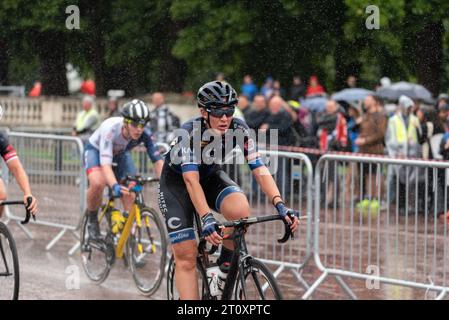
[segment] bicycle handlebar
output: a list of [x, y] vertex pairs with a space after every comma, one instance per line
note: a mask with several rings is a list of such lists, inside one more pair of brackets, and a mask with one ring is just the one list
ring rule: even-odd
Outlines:
[[15, 205], [24, 205], [26, 211], [26, 215], [25, 219], [20, 223], [23, 225], [27, 224], [32, 216], [34, 221], [36, 221], [36, 220], [35, 216], [31, 214], [30, 210], [28, 208], [30, 205], [32, 201], [32, 199], [33, 198], [29, 197], [27, 199], [27, 204], [25, 205], [23, 201], [17, 201], [19, 200], [11, 201], [2, 201], [0, 202], [0, 206]]
[[[236, 227], [249, 225], [254, 224], [271, 221], [278, 220], [282, 220], [284, 224], [285, 229], [284, 236], [280, 239], [278, 239], [278, 243], [283, 243], [287, 242], [290, 237], [294, 237], [291, 231], [290, 226], [281, 216], [277, 215], [269, 215], [271, 216], [266, 216], [246, 218], [241, 219], [232, 221], [228, 221], [221, 223], [225, 227]], [[304, 220], [308, 218], [308, 216], [301, 216], [298, 220]]]
[[158, 182], [160, 178], [148, 177], [137, 175], [127, 175], [125, 179], [123, 180], [126, 182], [135, 182], [139, 184], [145, 184], [147, 183]]

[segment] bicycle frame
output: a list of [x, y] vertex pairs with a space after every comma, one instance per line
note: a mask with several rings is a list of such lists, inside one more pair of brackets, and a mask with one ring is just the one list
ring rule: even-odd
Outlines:
[[[131, 233], [131, 231], [134, 221], [136, 221], [138, 227], [141, 228], [141, 207], [143, 206], [144, 202], [143, 196], [142, 192], [136, 192], [136, 198], [132, 206], [128, 217], [119, 239], [116, 247], [115, 254], [117, 258], [122, 258], [124, 253], [124, 249], [127, 241]], [[99, 220], [100, 221], [103, 219], [107, 211], [114, 209], [114, 199], [109, 197], [108, 203], [102, 211]], [[142, 245], [139, 242], [138, 247], [139, 252], [142, 253], [143, 251]]]
[[[223, 288], [222, 300], [227, 300], [231, 299], [238, 273], [241, 275], [240, 279], [243, 292], [246, 296], [245, 287], [244, 270], [247, 260], [253, 258], [248, 252], [248, 250], [245, 239], [246, 227], [252, 224], [282, 219], [278, 215], [272, 215], [274, 216], [256, 217], [243, 219], [224, 223], [224, 227], [233, 227], [234, 229], [230, 237], [233, 239], [234, 249], [229, 271], [226, 280], [224, 290]], [[195, 215], [195, 219], [197, 227], [197, 231], [200, 238], [200, 242], [198, 246], [198, 260], [200, 263], [202, 273], [204, 273], [211, 263], [208, 256], [214, 253], [217, 247], [213, 247], [209, 252], [205, 248], [205, 239], [201, 237], [201, 224], [198, 215]], [[279, 243], [285, 243], [292, 235], [289, 227], [284, 221], [285, 231], [283, 238], [278, 240]], [[307, 215], [299, 218], [301, 220], [307, 218]]]
[[[222, 300], [230, 300], [232, 295], [238, 273], [240, 272], [242, 276], [244, 271], [245, 260], [253, 258], [248, 254], [246, 243], [244, 236], [245, 230], [238, 228], [240, 229], [234, 229], [232, 236], [234, 240], [234, 250], [228, 275], [226, 279], [225, 285], [222, 296]], [[242, 281], [242, 288], [244, 288], [244, 280], [243, 276], [240, 278]]]

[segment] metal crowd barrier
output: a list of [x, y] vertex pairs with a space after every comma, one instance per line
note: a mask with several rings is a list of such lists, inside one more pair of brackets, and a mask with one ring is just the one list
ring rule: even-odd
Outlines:
[[[254, 225], [248, 230], [247, 239], [248, 246], [254, 256], [275, 268], [274, 277], [285, 276], [290, 277], [295, 280], [288, 283], [298, 283], [308, 290], [309, 286], [302, 276], [302, 271], [307, 262], [312, 259], [312, 196], [313, 174], [311, 162], [305, 154], [271, 151], [259, 151], [269, 161], [268, 166], [273, 175], [287, 206], [294, 208], [310, 218], [300, 226], [295, 239], [290, 241], [286, 244], [278, 244], [277, 239], [283, 235], [284, 227], [282, 223], [276, 222]], [[224, 169], [229, 175], [243, 190], [248, 198], [252, 215], [267, 215], [274, 214], [275, 210], [270, 199], [267, 199], [256, 182], [245, 160], [240, 158], [236, 163], [235, 158], [241, 156], [241, 152], [235, 151], [232, 157], [228, 157], [229, 162], [223, 165]], [[143, 174], [150, 175], [154, 174], [153, 167], [147, 156], [144, 148], [135, 148], [132, 154], [138, 172]], [[149, 203], [157, 206], [157, 191], [154, 186], [145, 190], [144, 195], [150, 199]], [[158, 145], [163, 150], [168, 150], [168, 145]], [[282, 271], [290, 271], [289, 275]]]
[[[308, 290], [309, 286], [302, 276], [303, 269], [312, 256], [312, 195], [313, 173], [311, 162], [305, 154], [271, 151], [259, 151], [275, 180], [287, 206], [291, 207], [310, 217], [307, 221], [302, 223], [298, 229], [295, 239], [289, 241], [285, 244], [278, 244], [277, 239], [283, 234], [284, 228], [283, 223], [275, 222], [255, 225], [249, 228], [246, 240], [251, 254], [277, 269], [273, 273], [276, 278], [282, 275], [293, 287], [295, 282]], [[225, 164], [224, 169], [229, 175], [243, 190], [248, 198], [251, 209], [251, 215], [273, 215], [276, 211], [271, 202], [263, 193], [253, 176], [247, 164], [241, 158], [238, 164]], [[291, 271], [289, 274], [283, 271]]]
[[[448, 281], [449, 267], [448, 251], [449, 247], [448, 225], [439, 221], [439, 214], [447, 212], [449, 163], [433, 161], [328, 154], [321, 157], [315, 169], [315, 203], [314, 260], [322, 274], [302, 297], [308, 300], [328, 276], [334, 276], [341, 287], [352, 298], [358, 298], [350, 286], [356, 279], [364, 280], [368, 289], [380, 289], [380, 284], [386, 284], [426, 290], [426, 299], [428, 293], [433, 293], [435, 299], [443, 299], [449, 291]], [[396, 294], [402, 294], [406, 291], [391, 290], [383, 293], [387, 299], [405, 298]]]
[[[9, 132], [9, 140], [16, 150], [29, 178], [33, 194], [39, 200], [39, 211], [36, 222], [29, 222], [39, 226], [52, 227], [61, 230], [48, 243], [45, 250], [50, 250], [68, 231], [78, 238], [77, 228], [80, 222], [81, 216], [85, 209], [85, 191], [87, 183], [82, 161], [83, 145], [79, 138], [54, 135], [17, 132]], [[23, 195], [17, 183], [13, 182], [13, 177], [8, 171], [5, 164], [3, 176], [7, 184], [8, 198], [22, 199]], [[32, 233], [18, 222], [23, 219], [22, 208], [10, 209], [6, 209], [6, 217], [10, 220], [16, 221], [30, 239], [34, 239]]]

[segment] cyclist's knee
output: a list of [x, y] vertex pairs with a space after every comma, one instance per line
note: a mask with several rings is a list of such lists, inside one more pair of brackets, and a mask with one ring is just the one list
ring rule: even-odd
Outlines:
[[186, 241], [188, 242], [181, 243], [173, 246], [173, 250], [175, 255], [175, 259], [177, 268], [180, 268], [187, 271], [195, 270], [196, 266], [197, 250], [196, 246], [196, 242], [192, 241]]
[[250, 207], [248, 201], [246, 197], [243, 193], [232, 193], [227, 196], [222, 202], [220, 206], [220, 212], [224, 215], [227, 220], [233, 220], [242, 218], [250, 216]]
[[89, 176], [89, 187], [92, 191], [97, 192], [102, 192], [104, 189], [106, 185], [106, 182], [102, 174], [95, 172], [96, 173], [91, 173]]

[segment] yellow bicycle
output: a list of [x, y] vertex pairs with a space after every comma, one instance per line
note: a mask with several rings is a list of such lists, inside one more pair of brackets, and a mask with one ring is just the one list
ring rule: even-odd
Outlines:
[[82, 262], [86, 275], [93, 281], [98, 284], [102, 283], [107, 277], [116, 259], [124, 258], [126, 263], [130, 268], [137, 288], [145, 295], [152, 295], [159, 287], [164, 276], [167, 254], [167, 237], [162, 217], [152, 208], [146, 206], [143, 197], [143, 186], [148, 183], [158, 182], [159, 179], [137, 176], [127, 176], [124, 182], [125, 185], [134, 184], [130, 189], [136, 196], [128, 217], [123, 217], [121, 212], [114, 207], [114, 199], [110, 193], [108, 201], [101, 208], [101, 212], [99, 216], [100, 229], [103, 236], [101, 241], [96, 241], [89, 238], [87, 227], [87, 217], [85, 213], [81, 230], [81, 250]]

